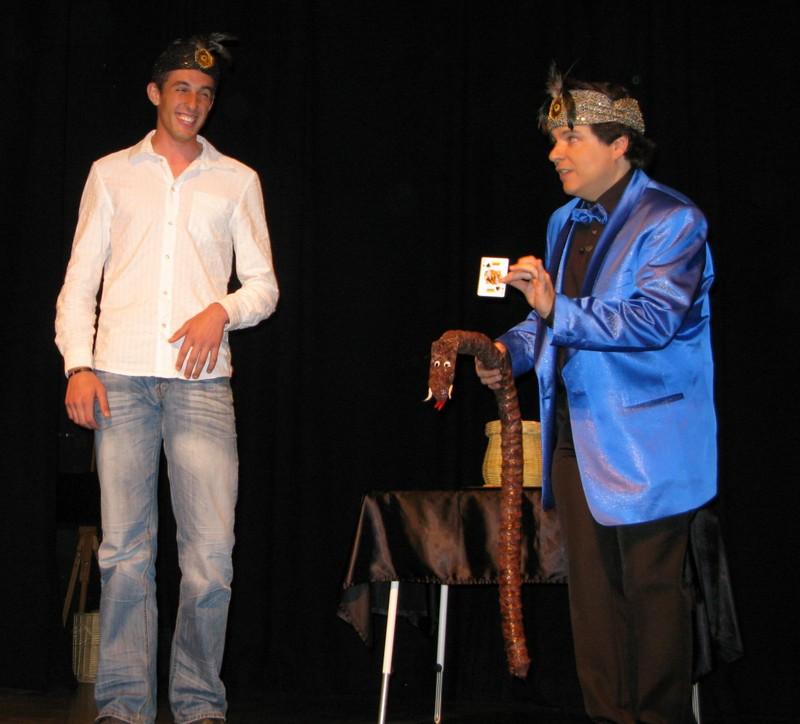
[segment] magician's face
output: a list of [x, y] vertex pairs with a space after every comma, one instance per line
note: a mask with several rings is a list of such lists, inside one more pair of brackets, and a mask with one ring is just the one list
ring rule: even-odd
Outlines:
[[151, 82], [147, 87], [148, 97], [157, 108], [156, 129], [178, 143], [193, 141], [203, 126], [214, 102], [215, 83], [212, 77], [198, 70], [188, 69], [180, 69], [169, 72], [161, 88]]
[[600, 140], [594, 133], [589, 125], [576, 125], [571, 129], [566, 126], [553, 129], [551, 136], [553, 146], [548, 157], [554, 165], [565, 193], [594, 202], [629, 170], [630, 164], [623, 156], [628, 147], [628, 140], [626, 136], [622, 136], [607, 144]]

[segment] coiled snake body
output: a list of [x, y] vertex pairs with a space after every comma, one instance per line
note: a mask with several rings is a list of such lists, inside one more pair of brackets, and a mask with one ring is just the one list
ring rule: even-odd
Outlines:
[[510, 363], [506, 354], [502, 353], [487, 336], [476, 332], [449, 330], [432, 344], [429, 374], [429, 398], [434, 397], [436, 409], [441, 410], [451, 395], [458, 353], [475, 356], [485, 367], [501, 369], [501, 384], [495, 392], [501, 429], [501, 491], [499, 547], [498, 555], [499, 571], [499, 594], [502, 629], [509, 670], [515, 677], [526, 678], [530, 663], [524, 632], [521, 598], [521, 522], [523, 479], [522, 422]]

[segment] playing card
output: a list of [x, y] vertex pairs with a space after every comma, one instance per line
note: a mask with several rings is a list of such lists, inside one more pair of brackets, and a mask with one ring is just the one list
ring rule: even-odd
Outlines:
[[480, 296], [491, 297], [504, 297], [506, 285], [500, 281], [508, 272], [509, 258], [482, 257], [481, 261], [477, 293]]

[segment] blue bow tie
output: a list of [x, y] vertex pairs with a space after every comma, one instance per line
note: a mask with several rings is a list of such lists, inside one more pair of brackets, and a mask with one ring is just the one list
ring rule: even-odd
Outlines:
[[586, 208], [576, 207], [571, 211], [570, 218], [577, 223], [588, 224], [595, 221], [603, 225], [607, 223], [608, 216], [606, 211], [601, 204], [596, 203]]

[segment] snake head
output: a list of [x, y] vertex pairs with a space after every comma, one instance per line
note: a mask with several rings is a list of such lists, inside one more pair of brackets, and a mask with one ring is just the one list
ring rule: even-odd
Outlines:
[[429, 368], [428, 393], [427, 401], [433, 398], [436, 400], [435, 409], [441, 410], [452, 395], [453, 382], [455, 371], [455, 362], [457, 354], [457, 347], [448, 340], [444, 341], [440, 339], [433, 343], [431, 349], [431, 359]]

